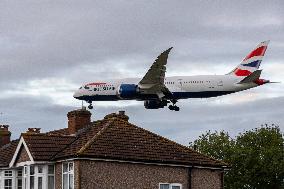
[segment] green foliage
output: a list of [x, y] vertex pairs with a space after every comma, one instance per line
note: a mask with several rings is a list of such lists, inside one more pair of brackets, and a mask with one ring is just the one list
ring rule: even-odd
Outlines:
[[225, 174], [225, 183], [224, 181], [225, 188], [235, 189], [243, 188], [262, 189], [277, 189], [284, 188], [284, 138], [278, 126], [273, 125], [271, 126], [265, 125], [259, 128], [241, 133], [234, 139], [230, 137], [228, 133], [224, 131], [218, 132], [217, 131], [213, 133], [210, 131], [202, 135], [190, 145], [200, 152], [208, 155], [216, 159], [224, 161], [231, 165], [231, 170]]

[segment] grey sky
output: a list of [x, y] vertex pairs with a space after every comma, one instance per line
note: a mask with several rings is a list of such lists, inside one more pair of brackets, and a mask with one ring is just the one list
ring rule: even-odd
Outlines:
[[[262, 62], [263, 77], [269, 79], [283, 82], [284, 60], [284, 1], [278, 1], [118, 1], [46, 1], [5, 1], [0, 1], [0, 85], [1, 89], [0, 106], [0, 112], [4, 112], [2, 122], [10, 124], [15, 138], [28, 127], [42, 127], [45, 131], [66, 126], [66, 113], [70, 110], [80, 107], [80, 102], [73, 99], [72, 92], [84, 82], [126, 77], [143, 76], [156, 57], [161, 52], [171, 46], [175, 47], [169, 57], [167, 75], [218, 74], [223, 74], [232, 70], [250, 50], [263, 40], [271, 40], [266, 56]], [[185, 144], [207, 130], [228, 130], [233, 135], [246, 129], [257, 127], [263, 123], [276, 123], [280, 125], [283, 131], [284, 96], [283, 84], [277, 84], [258, 88], [232, 95], [211, 99], [181, 101], [180, 106], [182, 111], [178, 113], [166, 110], [150, 111], [145, 110], [142, 103], [98, 103], [93, 113], [94, 119], [101, 118], [106, 114], [125, 108], [130, 117], [131, 121], [142, 127], [158, 133]]]

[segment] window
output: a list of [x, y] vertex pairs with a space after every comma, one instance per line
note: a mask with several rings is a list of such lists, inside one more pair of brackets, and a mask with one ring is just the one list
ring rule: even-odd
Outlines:
[[62, 174], [63, 172], [63, 189], [74, 189], [74, 166], [73, 162], [65, 162], [67, 163], [63, 163], [62, 170], [63, 168]]
[[12, 178], [8, 178], [10, 179], [4, 179], [4, 189], [12, 189]]
[[182, 189], [182, 185], [180, 184], [171, 184], [171, 189]]
[[38, 173], [43, 173], [43, 166], [39, 165], [38, 168]]
[[54, 165], [48, 165], [48, 189], [54, 189], [55, 186], [53, 185], [55, 184], [54, 179], [55, 181], [54, 176]]
[[18, 170], [17, 171], [17, 180], [16, 178], [17, 189], [22, 189], [23, 187], [23, 180], [22, 179], [23, 173], [22, 169]]
[[43, 177], [38, 177], [38, 189], [43, 189]]
[[168, 183], [160, 183], [159, 185], [159, 189], [182, 189], [182, 184], [176, 183], [170, 183], [172, 184]]
[[24, 166], [24, 172], [23, 179], [24, 183], [23, 184], [25, 189], [29, 188], [28, 187], [28, 167], [26, 166]]
[[5, 171], [4, 174], [5, 177], [12, 177], [13, 176], [12, 171]]
[[22, 179], [18, 178], [17, 181], [17, 189], [22, 189]]
[[170, 189], [170, 184], [160, 184], [159, 189]]
[[42, 165], [38, 165], [37, 168], [37, 173], [38, 173], [35, 178], [36, 178], [37, 182], [34, 184], [37, 185], [37, 189], [43, 189], [43, 177], [45, 176], [43, 172], [44, 172], [43, 169], [44, 171], [44, 166]]
[[29, 171], [30, 175], [30, 189], [34, 189], [35, 187], [35, 178], [34, 173], [35, 175], [35, 170], [34, 166], [30, 166], [30, 173]]
[[13, 171], [9, 170], [5, 170], [7, 171], [4, 171], [4, 189], [12, 189], [13, 187], [12, 182], [13, 184], [13, 179], [12, 181], [13, 177]]

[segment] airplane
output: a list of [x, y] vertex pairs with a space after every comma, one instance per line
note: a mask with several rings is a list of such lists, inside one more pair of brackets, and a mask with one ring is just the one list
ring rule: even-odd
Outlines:
[[178, 111], [181, 109], [175, 104], [181, 99], [196, 98], [207, 98], [221, 96], [245, 90], [269, 83], [275, 83], [265, 79], [260, 78], [262, 70], [259, 70], [260, 65], [266, 51], [269, 41], [264, 41], [257, 45], [242, 61], [237, 67], [230, 72], [224, 75], [207, 75], [185, 76], [181, 76], [165, 77], [167, 59], [172, 47], [163, 52], [159, 55], [143, 78], [135, 78], [116, 80], [108, 82], [96, 82], [84, 84], [74, 93], [73, 97], [77, 99], [85, 101], [89, 104], [88, 108], [93, 109], [92, 101], [107, 101], [130, 100], [144, 101], [144, 107], [147, 109], [157, 109], [167, 107], [171, 110]]

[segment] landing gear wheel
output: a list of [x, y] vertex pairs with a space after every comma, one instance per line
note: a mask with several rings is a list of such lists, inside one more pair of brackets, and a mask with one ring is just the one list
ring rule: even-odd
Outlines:
[[169, 107], [167, 107], [171, 110], [174, 110], [174, 106], [173, 105], [169, 105]]
[[89, 109], [93, 109], [93, 107], [91, 103], [88, 107]]
[[173, 103], [172, 104], [171, 106], [170, 104], [168, 108], [173, 111], [174, 109], [174, 111], [178, 111], [181, 109], [177, 106], [176, 105], [177, 101], [178, 100], [174, 99], [169, 100]]
[[181, 110], [180, 109], [178, 106], [174, 106], [174, 110], [177, 111]]
[[177, 106], [173, 105], [169, 105], [169, 107], [167, 107], [171, 110], [178, 111], [181, 109]]

